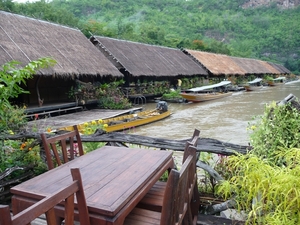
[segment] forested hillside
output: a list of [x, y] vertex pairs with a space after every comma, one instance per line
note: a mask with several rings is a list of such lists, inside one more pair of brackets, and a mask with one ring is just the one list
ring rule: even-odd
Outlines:
[[282, 64], [296, 74], [300, 73], [300, 7], [294, 4], [293, 7], [280, 7], [277, 0], [267, 5], [261, 4], [256, 7], [249, 7], [248, 0], [161, 0], [157, 1], [147, 0], [54, 0], [49, 3], [43, 0], [35, 3], [15, 4], [8, 0], [0, 0], [0, 8], [14, 12], [79, 28], [89, 37], [91, 33], [115, 38], [171, 47], [181, 47], [226, 54], [228, 55], [261, 59]]

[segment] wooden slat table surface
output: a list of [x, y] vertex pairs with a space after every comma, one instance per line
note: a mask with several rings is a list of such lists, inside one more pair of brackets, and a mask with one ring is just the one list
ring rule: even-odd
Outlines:
[[12, 188], [11, 191], [14, 195], [12, 201], [13, 213], [19, 212], [23, 208], [61, 188], [64, 183], [73, 181], [70, 175], [70, 168], [80, 168], [86, 198], [92, 224], [122, 224], [126, 216], [136, 205], [147, 192], [166, 170], [173, 167], [174, 164], [171, 151], [165, 151], [135, 148], [137, 149], [123, 147], [106, 146], [89, 153], [23, 183]]

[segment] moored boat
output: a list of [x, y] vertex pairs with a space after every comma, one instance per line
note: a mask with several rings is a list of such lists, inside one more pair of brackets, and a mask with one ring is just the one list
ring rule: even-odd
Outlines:
[[300, 79], [293, 79], [295, 80], [290, 80], [284, 83], [287, 85], [298, 83], [300, 82]]
[[213, 100], [225, 97], [232, 95], [232, 92], [228, 92], [227, 87], [227, 86], [231, 84], [231, 82], [229, 81], [223, 81], [221, 82], [216, 84], [199, 87], [194, 88], [186, 90], [181, 92], [181, 96], [188, 101], [193, 102], [200, 102]]
[[285, 83], [286, 81], [286, 77], [279, 77], [272, 80], [266, 82], [269, 84], [267, 85], [272, 86], [277, 86]]
[[248, 91], [253, 91], [261, 89], [263, 87], [262, 80], [264, 79], [260, 78], [257, 78], [253, 80], [248, 82], [248, 83], [244, 85], [245, 90]]
[[[157, 103], [157, 107], [155, 109], [138, 112], [120, 116], [99, 120], [94, 122], [102, 125], [104, 131], [108, 132], [121, 131], [134, 128], [143, 125], [151, 123], [156, 121], [161, 120], [171, 115], [171, 113], [166, 102], [165, 101], [161, 101]], [[84, 133], [83, 131], [87, 127], [86, 123], [82, 123], [77, 125], [79, 132]], [[74, 129], [70, 126], [71, 127], [65, 127], [61, 129], [63, 130], [70, 130]]]

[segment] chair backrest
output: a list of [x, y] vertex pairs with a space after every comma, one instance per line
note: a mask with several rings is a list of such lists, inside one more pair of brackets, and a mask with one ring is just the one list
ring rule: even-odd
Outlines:
[[188, 156], [179, 171], [172, 169], [169, 175], [164, 195], [160, 224], [163, 225], [167, 224], [172, 225], [181, 225], [185, 219], [185, 216], [189, 207], [190, 201], [190, 194], [192, 194], [190, 191], [190, 186], [188, 181], [190, 173], [194, 174], [194, 163], [196, 155], [196, 150], [194, 147], [194, 152]]
[[199, 160], [200, 153], [201, 152], [197, 153], [197, 146], [200, 133], [200, 131], [196, 129], [195, 130], [193, 136], [191, 140], [192, 141], [187, 141], [186, 144], [184, 151], [183, 158], [183, 164], [189, 155], [194, 155], [195, 153], [194, 163], [193, 161], [192, 169], [194, 172], [189, 173], [188, 184], [190, 188], [189, 190], [190, 204], [191, 202], [190, 207], [186, 217], [188, 219], [187, 224], [195, 224], [197, 219], [200, 202], [200, 197], [198, 189], [198, 182], [197, 169], [196, 165], [198, 158]]
[[57, 225], [56, 216], [54, 210], [55, 206], [65, 200], [64, 208], [65, 206], [65, 224], [68, 225], [74, 224], [74, 209], [75, 205], [74, 200], [74, 195], [76, 192], [77, 205], [79, 216], [80, 224], [90, 225], [88, 210], [82, 185], [80, 170], [77, 168], [72, 168], [71, 173], [73, 178], [73, 182], [67, 185], [63, 188], [51, 195], [44, 198], [23, 211], [11, 217], [10, 212], [9, 206], [0, 205], [0, 225], [23, 225], [28, 224], [39, 216], [44, 213], [46, 214], [47, 224], [53, 225]]
[[[42, 143], [45, 151], [48, 168], [49, 170], [53, 169], [56, 165], [58, 166], [69, 161], [70, 160], [74, 159], [74, 158], [77, 153], [80, 157], [84, 154], [81, 140], [79, 132], [77, 127], [76, 125], [72, 127], [75, 130], [59, 135], [57, 135], [53, 137], [47, 138], [45, 133], [41, 134]], [[77, 151], [76, 147], [77, 149], [78, 147], [78, 153]], [[55, 161], [55, 166], [53, 161]], [[75, 141], [76, 138], [76, 143]]]
[[[189, 146], [192, 146], [197, 147], [198, 139], [199, 139], [200, 131], [196, 129], [195, 129], [192, 137], [190, 141], [187, 141], [185, 146], [183, 156], [183, 160], [182, 162], [183, 164], [189, 154]], [[197, 161], [197, 157], [196, 155], [196, 159]]]

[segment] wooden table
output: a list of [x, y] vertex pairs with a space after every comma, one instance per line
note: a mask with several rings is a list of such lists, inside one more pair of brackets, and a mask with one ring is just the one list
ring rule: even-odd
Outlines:
[[[121, 225], [128, 214], [137, 204], [154, 184], [163, 174], [168, 168], [173, 168], [174, 164], [171, 151], [166, 151], [121, 147], [105, 146], [58, 167], [12, 188], [10, 193], [13, 193], [12, 202], [13, 213], [17, 213], [35, 202], [61, 188], [61, 184], [72, 181], [70, 169], [76, 167], [80, 168], [86, 199], [91, 221], [91, 224]], [[63, 216], [63, 206], [58, 206], [56, 210], [60, 216]]]

